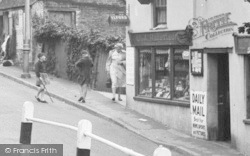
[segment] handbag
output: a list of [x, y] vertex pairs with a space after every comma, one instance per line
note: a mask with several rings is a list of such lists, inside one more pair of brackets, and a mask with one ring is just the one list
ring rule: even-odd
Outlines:
[[106, 86], [107, 88], [111, 88], [112, 83], [111, 78], [108, 78], [106, 82]]

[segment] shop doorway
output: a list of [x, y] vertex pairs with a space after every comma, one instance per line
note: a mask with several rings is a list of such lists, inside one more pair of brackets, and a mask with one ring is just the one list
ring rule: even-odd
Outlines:
[[218, 66], [218, 140], [223, 141], [228, 141], [231, 139], [230, 120], [230, 103], [229, 96], [230, 98], [229, 85], [229, 59], [228, 54], [217, 54]]

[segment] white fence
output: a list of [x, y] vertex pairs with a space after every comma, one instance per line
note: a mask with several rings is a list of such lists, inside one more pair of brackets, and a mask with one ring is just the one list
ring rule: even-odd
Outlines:
[[[20, 137], [20, 143], [23, 144], [31, 144], [32, 123], [34, 122], [61, 127], [77, 131], [77, 156], [90, 156], [91, 146], [91, 139], [93, 139], [103, 143], [123, 152], [128, 155], [131, 156], [146, 156], [144, 155], [136, 152], [132, 150], [125, 147], [119, 145], [103, 138], [96, 135], [92, 133], [92, 125], [90, 121], [84, 119], [79, 121], [78, 123], [78, 127], [73, 127], [75, 126], [68, 125], [61, 123], [46, 120], [35, 118], [33, 117], [34, 113], [34, 107], [33, 103], [27, 101], [27, 102], [24, 103], [22, 113], [22, 119]], [[159, 146], [154, 152], [153, 156], [171, 156], [171, 151], [166, 148]]]

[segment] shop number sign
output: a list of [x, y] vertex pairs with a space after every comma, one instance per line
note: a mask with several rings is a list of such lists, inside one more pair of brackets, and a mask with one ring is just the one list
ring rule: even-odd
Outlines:
[[191, 71], [192, 75], [199, 76], [203, 76], [203, 54], [202, 50], [191, 50]]
[[192, 136], [199, 138], [206, 139], [207, 139], [208, 135], [207, 134], [207, 97], [206, 92], [196, 91], [191, 91], [190, 103], [191, 109], [191, 116], [192, 132]]

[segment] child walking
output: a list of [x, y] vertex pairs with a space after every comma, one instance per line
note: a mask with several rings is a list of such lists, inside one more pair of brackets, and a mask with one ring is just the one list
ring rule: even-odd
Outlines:
[[49, 84], [49, 81], [48, 76], [45, 69], [45, 63], [46, 57], [43, 53], [39, 53], [38, 55], [38, 59], [39, 59], [35, 65], [36, 80], [36, 86], [40, 87], [39, 88], [37, 95], [34, 97], [36, 98], [38, 102], [44, 103], [48, 103], [47, 102], [44, 98], [45, 90], [45, 85]]
[[80, 97], [78, 101], [84, 103], [85, 103], [85, 100], [87, 93], [88, 86], [91, 85], [91, 76], [92, 72], [93, 62], [89, 54], [86, 50], [83, 50], [81, 53], [82, 55], [80, 59], [75, 63], [75, 67], [76, 67], [79, 73], [78, 82], [80, 86]]

